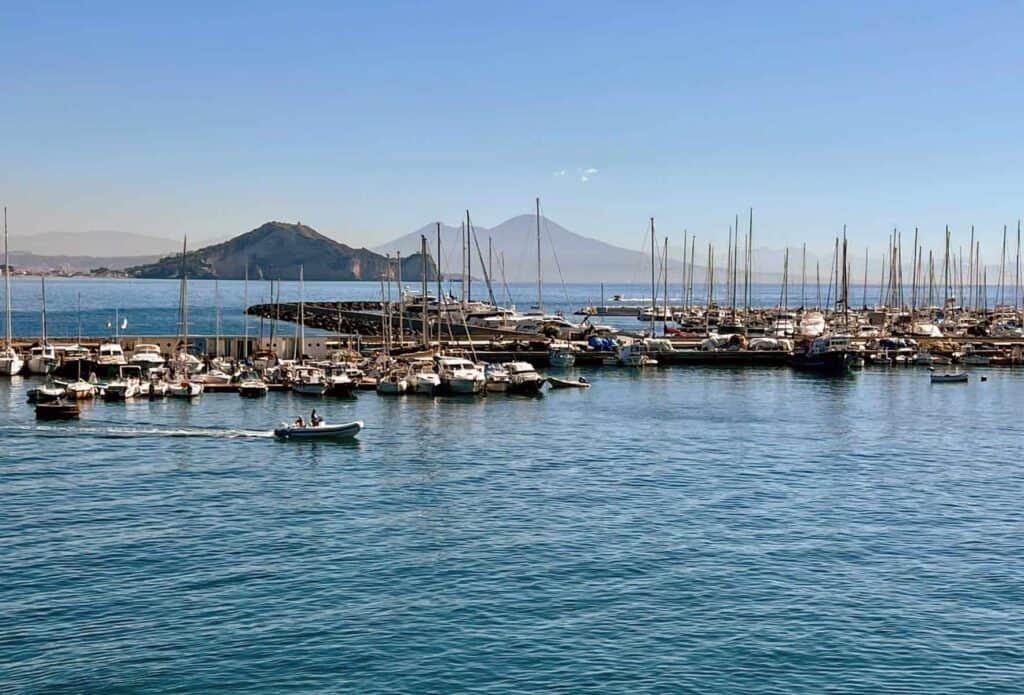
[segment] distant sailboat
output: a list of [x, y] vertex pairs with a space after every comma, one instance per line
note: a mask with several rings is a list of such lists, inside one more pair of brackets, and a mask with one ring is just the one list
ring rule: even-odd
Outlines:
[[19, 373], [25, 364], [13, 345], [12, 329], [10, 271], [8, 247], [7, 215], [5, 206], [4, 211], [4, 266], [5, 288], [5, 342], [3, 348], [0, 352], [0, 375], [14, 375]]

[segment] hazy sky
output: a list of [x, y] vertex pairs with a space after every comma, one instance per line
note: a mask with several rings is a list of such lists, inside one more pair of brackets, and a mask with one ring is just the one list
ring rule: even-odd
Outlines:
[[574, 231], [639, 249], [649, 215], [674, 239], [685, 228], [724, 240], [733, 214], [754, 206], [758, 245], [778, 247], [805, 241], [824, 250], [845, 221], [857, 246], [883, 244], [888, 229], [918, 226], [937, 244], [946, 222], [960, 234], [973, 222], [991, 249], [1001, 229], [1023, 214], [1021, 165], [1024, 145], [1024, 4], [1017, 2], [475, 3], [263, 3], [7, 3], [0, 12], [0, 199], [10, 207], [12, 233], [113, 229], [162, 236], [226, 237], [270, 219], [300, 220], [351, 244], [377, 245], [437, 218], [455, 222], [466, 206], [487, 227], [531, 208], [534, 195], [542, 196], [546, 214]]

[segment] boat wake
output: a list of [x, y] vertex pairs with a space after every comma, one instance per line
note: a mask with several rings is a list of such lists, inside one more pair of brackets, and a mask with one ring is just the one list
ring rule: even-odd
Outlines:
[[225, 428], [166, 428], [143, 426], [104, 427], [44, 425], [29, 425], [0, 427], [0, 433], [16, 436], [20, 435], [31, 436], [44, 431], [48, 437], [74, 437], [91, 436], [97, 438], [179, 437], [224, 438], [274, 438], [274, 431], [249, 430]]

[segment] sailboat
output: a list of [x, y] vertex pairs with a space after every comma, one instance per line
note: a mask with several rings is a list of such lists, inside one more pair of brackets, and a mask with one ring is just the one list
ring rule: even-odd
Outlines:
[[5, 340], [3, 348], [0, 352], [0, 375], [16, 375], [23, 369], [24, 362], [13, 345], [12, 334], [10, 271], [8, 248], [7, 217], [5, 206], [4, 211], [4, 266], [5, 288]]
[[183, 244], [179, 305], [180, 337], [178, 350], [172, 363], [167, 393], [169, 397], [184, 398], [193, 398], [200, 395], [203, 391], [203, 384], [189, 380], [193, 370], [193, 363], [198, 363], [197, 359], [188, 353], [188, 297], [186, 260], [187, 256], [187, 236]]
[[57, 363], [54, 347], [48, 343], [47, 337], [45, 283], [45, 276], [41, 280], [42, 303], [41, 320], [42, 334], [40, 344], [30, 348], [30, 353], [28, 361], [28, 370], [30, 374], [45, 375], [53, 371]]

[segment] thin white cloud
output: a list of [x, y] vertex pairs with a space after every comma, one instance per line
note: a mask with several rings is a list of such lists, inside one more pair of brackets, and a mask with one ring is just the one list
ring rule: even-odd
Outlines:
[[594, 168], [589, 168], [584, 170], [584, 175], [589, 176], [591, 176], [598, 173], [598, 169]]
[[567, 172], [567, 170], [566, 169], [562, 169], [557, 171], [553, 172], [553, 176], [558, 177], [562, 177], [566, 176]]
[[581, 183], [585, 183], [589, 181], [592, 177], [598, 173], [598, 168], [592, 168], [578, 169], [576, 170], [579, 175], [579, 179]]

